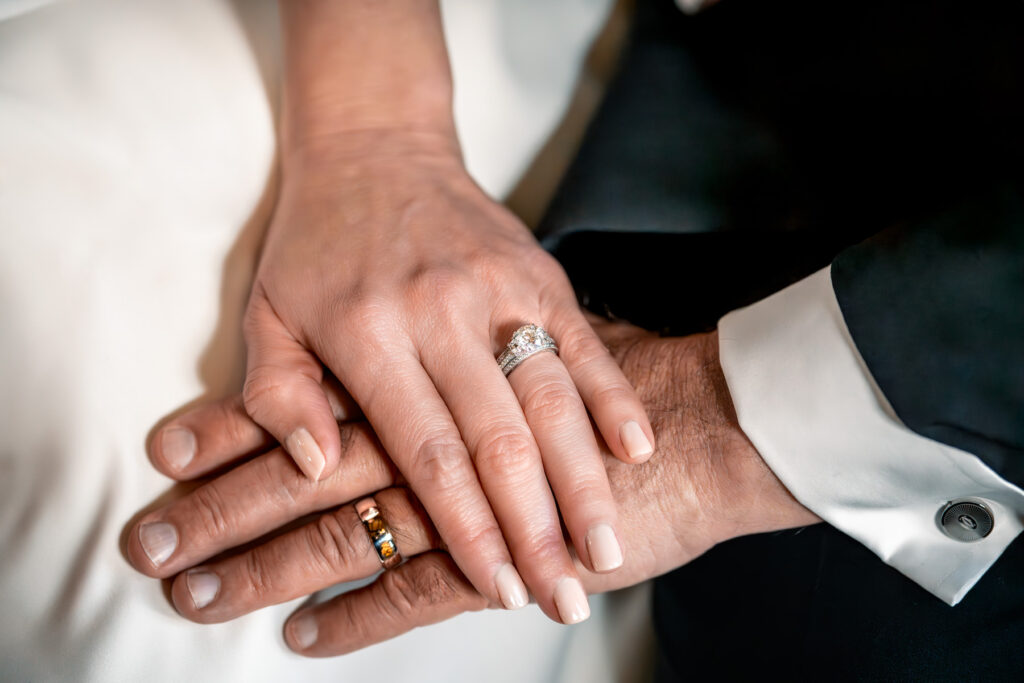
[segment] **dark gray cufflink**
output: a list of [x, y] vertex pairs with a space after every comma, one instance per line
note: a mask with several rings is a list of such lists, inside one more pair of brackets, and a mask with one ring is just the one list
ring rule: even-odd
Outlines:
[[981, 503], [973, 500], [960, 500], [948, 502], [939, 512], [938, 519], [940, 529], [950, 538], [963, 542], [969, 542], [981, 540], [990, 534], [994, 526], [994, 518], [988, 507]]

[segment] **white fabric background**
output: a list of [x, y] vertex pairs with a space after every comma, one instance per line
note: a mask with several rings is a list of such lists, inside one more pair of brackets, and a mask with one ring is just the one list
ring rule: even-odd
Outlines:
[[[462, 681], [626, 680], [646, 654], [646, 602], [594, 599], [592, 620], [569, 629], [551, 623], [536, 609], [468, 615], [343, 658], [309, 661], [285, 649], [279, 628], [298, 602], [271, 608], [224, 625], [198, 626], [176, 616], [158, 583], [133, 572], [119, 553], [119, 536], [130, 515], [168, 490], [170, 482], [150, 468], [142, 449], [148, 429], [164, 414], [201, 395], [223, 395], [239, 387], [241, 350], [238, 322], [256, 247], [273, 201], [277, 62], [275, 4], [260, 0], [119, 0], [60, 3], [37, 9], [24, 0], [0, 3], [0, 96], [0, 615], [0, 680], [221, 681], [319, 680]], [[450, 0], [443, 5], [457, 84], [457, 117], [470, 169], [487, 190], [499, 197], [508, 191], [565, 108], [584, 51], [607, 13], [608, 0]]]

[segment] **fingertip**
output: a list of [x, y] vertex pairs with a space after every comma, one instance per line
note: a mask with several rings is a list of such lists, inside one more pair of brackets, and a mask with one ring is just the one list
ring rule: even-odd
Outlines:
[[650, 459], [654, 452], [654, 445], [652, 439], [636, 420], [628, 420], [619, 427], [619, 438], [625, 457], [621, 459], [628, 463], [637, 464], [645, 462]]
[[495, 577], [496, 588], [503, 607], [509, 610], [516, 610], [526, 606], [529, 602], [529, 598], [525, 584], [512, 563], [506, 563], [497, 573]]
[[575, 577], [564, 577], [557, 583], [554, 594], [554, 600], [561, 622], [568, 625], [577, 624], [589, 618], [591, 614], [588, 599], [579, 579]]
[[613, 527], [607, 523], [599, 523], [588, 530], [585, 541], [592, 571], [599, 573], [610, 573], [620, 568], [624, 562], [623, 550]]
[[167, 565], [177, 549], [179, 542], [178, 530], [169, 523], [150, 518], [151, 519], [136, 521], [127, 535], [126, 558], [135, 570], [151, 578], [166, 578], [169, 574]]
[[289, 648], [302, 655], [317, 642], [319, 634], [319, 627], [317, 619], [311, 610], [297, 612], [286, 624], [284, 631], [285, 641]]
[[181, 476], [195, 458], [197, 451], [197, 439], [193, 430], [180, 424], [172, 423], [161, 428], [153, 439], [151, 447], [151, 460], [158, 470], [174, 478]]
[[158, 471], [178, 481], [186, 481], [206, 474], [226, 464], [257, 453], [273, 444], [271, 436], [252, 420], [243, 408], [241, 396], [233, 396], [198, 404], [181, 413], [155, 429], [147, 443], [146, 451], [150, 461]]
[[327, 458], [319, 443], [305, 427], [299, 427], [290, 434], [284, 441], [284, 448], [307, 477], [313, 481], [320, 481], [327, 468]]

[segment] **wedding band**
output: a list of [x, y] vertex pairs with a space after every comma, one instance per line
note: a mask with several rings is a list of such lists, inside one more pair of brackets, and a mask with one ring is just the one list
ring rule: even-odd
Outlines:
[[379, 559], [384, 569], [390, 569], [400, 564], [402, 559], [390, 530], [373, 497], [368, 497], [355, 503], [355, 509], [375, 549]]
[[529, 324], [521, 327], [514, 332], [511, 339], [497, 359], [499, 366], [506, 377], [520, 364], [526, 359], [539, 352], [548, 350], [558, 353], [558, 348], [553, 338], [540, 326], [533, 324]]

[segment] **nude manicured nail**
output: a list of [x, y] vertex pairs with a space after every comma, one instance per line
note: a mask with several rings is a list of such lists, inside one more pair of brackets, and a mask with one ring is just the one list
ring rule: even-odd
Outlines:
[[139, 529], [139, 540], [146, 555], [155, 566], [160, 566], [174, 553], [178, 543], [178, 537], [175, 527], [170, 524], [161, 522], [143, 524]]
[[590, 609], [586, 595], [579, 580], [574, 578], [564, 577], [557, 583], [554, 594], [554, 600], [561, 620], [567, 624], [575, 624], [586, 620], [590, 615]]
[[306, 475], [314, 481], [318, 480], [326, 465], [326, 460], [324, 454], [311, 434], [304, 428], [299, 428], [286, 438], [284, 445], [286, 449]]
[[290, 623], [290, 628], [293, 640], [300, 649], [307, 649], [316, 642], [318, 635], [318, 626], [315, 617], [308, 613], [297, 616]]
[[220, 589], [221, 582], [218, 576], [212, 572], [197, 570], [192, 570], [186, 576], [186, 584], [194, 604], [197, 609], [201, 609], [213, 601]]
[[638, 422], [632, 420], [623, 424], [620, 428], [620, 439], [629, 458], [633, 460], [639, 460], [650, 456], [653, 452], [653, 447]]
[[161, 451], [164, 461], [175, 470], [181, 470], [194, 459], [197, 447], [196, 438], [192, 431], [184, 427], [174, 426], [163, 430], [161, 438]]
[[589, 530], [586, 537], [586, 543], [592, 566], [597, 572], [610, 572], [620, 567], [623, 563], [623, 556], [621, 547], [611, 526], [607, 524], [598, 524]]
[[528, 604], [528, 596], [525, 585], [520, 576], [511, 563], [504, 565], [495, 576], [495, 583], [504, 608], [511, 610], [522, 608]]

